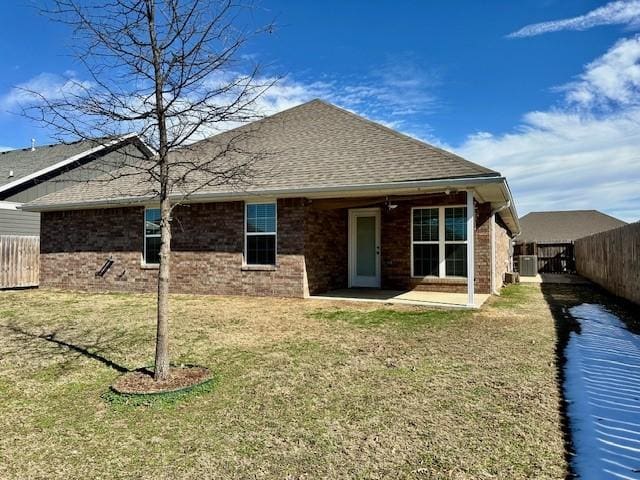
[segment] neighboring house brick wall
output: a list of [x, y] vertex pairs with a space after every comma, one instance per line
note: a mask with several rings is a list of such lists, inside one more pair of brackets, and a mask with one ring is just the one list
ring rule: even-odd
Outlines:
[[[174, 212], [171, 272], [172, 277], [171, 288], [174, 292], [185, 293], [267, 295], [303, 297], [304, 262], [302, 253], [304, 246], [304, 207], [301, 199], [278, 201], [278, 268], [274, 270], [252, 270], [243, 268], [244, 216], [243, 202], [197, 204], [179, 207]], [[43, 213], [42, 217], [41, 286], [79, 289], [148, 292], [155, 291], [157, 270], [141, 267], [141, 254], [143, 243], [143, 208], [125, 208]], [[115, 262], [103, 277], [96, 277], [96, 273], [110, 255]]]

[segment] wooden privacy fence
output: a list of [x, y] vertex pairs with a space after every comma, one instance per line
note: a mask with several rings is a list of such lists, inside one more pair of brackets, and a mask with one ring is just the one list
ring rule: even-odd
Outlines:
[[39, 236], [24, 236], [0, 235], [0, 289], [38, 286], [39, 280]]
[[634, 223], [612, 230], [596, 234], [576, 240], [575, 245], [576, 263], [578, 273], [600, 285], [614, 294], [640, 304], [640, 223]]
[[568, 273], [575, 272], [574, 247], [574, 243], [568, 242], [540, 243], [522, 243], [514, 245], [514, 259], [516, 271], [519, 271], [518, 258], [521, 255], [537, 255], [538, 259], [538, 272], [543, 273]]

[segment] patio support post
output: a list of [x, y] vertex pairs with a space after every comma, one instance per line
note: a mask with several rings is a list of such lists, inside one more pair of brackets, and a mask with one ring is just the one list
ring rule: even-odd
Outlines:
[[475, 235], [474, 215], [475, 211], [474, 204], [474, 196], [473, 191], [467, 190], [466, 194], [467, 202], [467, 254], [467, 293], [468, 295], [467, 306], [471, 307], [475, 306], [474, 290], [475, 271], [474, 239]]

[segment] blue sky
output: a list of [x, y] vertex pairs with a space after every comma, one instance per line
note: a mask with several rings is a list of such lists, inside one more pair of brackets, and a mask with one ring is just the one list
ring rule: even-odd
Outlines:
[[[276, 17], [278, 30], [251, 45], [250, 55], [270, 65], [268, 74], [285, 76], [264, 100], [265, 111], [276, 111], [319, 96], [411, 135], [460, 153], [465, 157], [501, 171], [509, 179], [521, 214], [534, 210], [596, 208], [629, 221], [640, 219], [640, 44], [640, 0], [604, 2], [582, 0], [494, 1], [287, 1], [263, 0], [256, 14], [258, 20]], [[16, 85], [27, 85], [45, 90], [64, 88], [65, 75], [83, 79], [66, 48], [72, 40], [69, 30], [38, 15], [31, 2], [15, 2], [3, 7], [3, 27], [0, 31], [0, 44], [7, 46], [0, 57], [0, 147], [25, 147], [34, 136], [39, 144], [49, 141], [46, 132], [10, 113], [20, 100]]]

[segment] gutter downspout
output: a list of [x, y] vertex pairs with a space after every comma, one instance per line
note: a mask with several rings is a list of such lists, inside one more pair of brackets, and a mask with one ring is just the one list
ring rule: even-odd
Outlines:
[[[495, 215], [511, 206], [511, 201], [507, 201], [504, 205], [491, 211], [491, 249], [490, 272], [491, 277], [490, 282], [491, 293], [496, 295], [499, 293], [496, 287], [495, 271], [496, 271], [496, 233], [495, 227], [496, 223], [495, 219]], [[513, 268], [513, 259], [511, 254], [510, 256], [510, 264], [512, 270]]]

